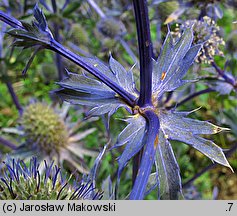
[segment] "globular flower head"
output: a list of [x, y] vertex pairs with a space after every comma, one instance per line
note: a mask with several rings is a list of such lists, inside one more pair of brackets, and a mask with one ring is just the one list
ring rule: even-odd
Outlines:
[[61, 148], [65, 148], [68, 144], [68, 139], [69, 135], [65, 123], [59, 117], [51, 107], [45, 104], [41, 103], [33, 103], [26, 107], [21, 120], [21, 124], [23, 128], [25, 135], [27, 138], [28, 147], [36, 149], [37, 152], [41, 152], [42, 154], [51, 156], [59, 153]]
[[43, 165], [39, 163], [36, 158], [31, 158], [29, 165], [21, 160], [9, 159], [4, 163], [4, 171], [1, 176], [0, 183], [0, 200], [9, 200], [7, 199], [16, 200], [79, 200], [88, 199], [92, 200], [97, 199], [101, 199], [103, 193], [97, 191], [91, 182], [79, 182], [75, 181], [72, 187], [69, 183], [69, 179], [65, 178], [60, 168], [52, 162], [49, 165], [45, 160]]
[[125, 27], [122, 22], [110, 17], [109, 18], [105, 18], [101, 19], [97, 26], [98, 30], [105, 36], [110, 38], [114, 38], [121, 35], [125, 32]]
[[210, 63], [215, 55], [220, 55], [222, 57], [223, 53], [220, 49], [221, 45], [225, 45], [225, 43], [223, 39], [220, 35], [220, 29], [215, 22], [215, 21], [210, 18], [206, 16], [201, 20], [188, 20], [178, 27], [176, 29], [173, 35], [180, 37], [184, 29], [192, 27], [194, 35], [193, 45], [194, 44], [203, 44], [203, 46], [198, 55], [196, 59], [196, 62], [201, 63], [201, 62], [206, 63]]
[[29, 158], [33, 155], [37, 155], [39, 159], [44, 160], [54, 160], [58, 162], [58, 164], [62, 165], [64, 161], [68, 162], [71, 166], [75, 168], [80, 172], [84, 173], [88, 172], [87, 166], [83, 160], [84, 155], [92, 156], [96, 156], [97, 152], [94, 150], [90, 150], [84, 147], [82, 143], [79, 142], [88, 135], [94, 132], [96, 130], [93, 128], [82, 132], [78, 132], [78, 130], [83, 123], [79, 121], [76, 123], [71, 123], [67, 117], [66, 118], [69, 107], [68, 105], [64, 106], [57, 113], [57, 109], [50, 106], [44, 103], [37, 102], [31, 104], [24, 109], [24, 112], [20, 120], [21, 126], [20, 128], [23, 133], [24, 143], [18, 147], [18, 148], [13, 154], [19, 157]]

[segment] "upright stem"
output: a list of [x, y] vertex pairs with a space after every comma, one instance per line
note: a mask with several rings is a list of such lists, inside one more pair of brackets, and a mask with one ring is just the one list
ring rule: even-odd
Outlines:
[[[149, 16], [148, 15], [147, 1], [145, 0], [133, 0], [134, 9], [137, 29], [138, 41], [139, 50], [140, 68], [140, 96], [138, 102], [139, 107], [144, 107], [151, 104], [152, 84], [152, 46], [150, 32]], [[137, 153], [133, 159], [133, 184], [135, 184], [135, 182], [140, 165], [142, 159], [143, 151], [142, 149], [141, 151]]]
[[152, 83], [152, 45], [150, 31], [149, 17], [148, 14], [147, 1], [145, 0], [133, 0], [137, 30], [138, 40], [139, 51], [140, 65], [140, 95], [139, 99], [138, 104], [140, 107], [144, 107], [147, 105], [151, 105]]
[[56, 0], [51, 0], [51, 2], [53, 9], [54, 13], [58, 12], [57, 11], [57, 7]]
[[144, 113], [144, 117], [146, 118], [147, 122], [147, 135], [146, 142], [140, 163], [139, 170], [136, 177], [132, 190], [130, 194], [130, 199], [133, 200], [139, 200], [143, 199], [146, 191], [146, 188], [147, 184], [151, 171], [153, 165], [155, 160], [155, 154], [157, 147], [159, 143], [158, 137], [159, 135], [160, 124], [158, 116], [154, 112], [150, 110], [146, 110]]
[[[59, 80], [62, 80], [65, 76], [64, 72], [63, 71], [62, 57], [57, 53], [55, 55], [56, 60], [56, 64], [58, 73]], [[54, 37], [56, 41], [60, 42], [59, 29], [59, 27], [57, 23], [55, 22], [53, 23], [54, 33]], [[52, 5], [54, 13], [55, 15], [57, 12], [57, 5], [55, 0], [51, 0]]]

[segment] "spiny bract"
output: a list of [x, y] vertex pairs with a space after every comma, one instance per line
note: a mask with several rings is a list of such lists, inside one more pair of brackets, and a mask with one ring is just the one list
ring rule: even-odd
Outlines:
[[[182, 86], [193, 81], [183, 79], [198, 54], [203, 45], [200, 44], [192, 46], [193, 40], [193, 32], [191, 28], [187, 28], [175, 44], [170, 31], [167, 35], [158, 60], [153, 60], [152, 85], [152, 106], [148, 107], [147, 110], [150, 110], [156, 117], [160, 123], [160, 128], [156, 138], [156, 144], [152, 143], [151, 148], [158, 147], [151, 151], [156, 151], [155, 159], [157, 163], [158, 175], [157, 180], [160, 186], [160, 190], [159, 198], [168, 199], [179, 199], [182, 195], [181, 179], [177, 162], [171, 145], [170, 140], [177, 140], [186, 143], [204, 154], [212, 160], [216, 162], [231, 168], [221, 148], [211, 141], [202, 137], [203, 134], [214, 134], [227, 129], [213, 125], [208, 122], [187, 118], [191, 112], [179, 112], [172, 110], [166, 110], [162, 105], [162, 96], [167, 92], [173, 91]], [[129, 160], [141, 150], [143, 146], [147, 146], [147, 122], [143, 115], [147, 109], [142, 109], [138, 106], [130, 107], [114, 92], [109, 88], [99, 81], [84, 74], [80, 75], [69, 73], [67, 78], [59, 83], [62, 88], [58, 92], [62, 99], [74, 104], [88, 105], [92, 107], [90, 115], [99, 115], [107, 113], [111, 115], [120, 107], [125, 107], [132, 115], [127, 121], [128, 125], [119, 135], [115, 147], [126, 145], [122, 154], [118, 159], [119, 166], [118, 171], [118, 183], [122, 172]], [[109, 77], [132, 95], [138, 98], [138, 91], [135, 86], [132, 70], [126, 71], [124, 67], [111, 57], [108, 66], [95, 58], [85, 58], [85, 62], [98, 68], [101, 72]], [[145, 167], [140, 166], [137, 178], [141, 179], [150, 174], [150, 164], [147, 162]], [[146, 154], [144, 159], [153, 164], [152, 155]], [[140, 192], [140, 187], [135, 189]]]
[[20, 160], [10, 159], [4, 162], [3, 169], [4, 170], [2, 175], [0, 174], [1, 179], [0, 182], [0, 200], [56, 200], [61, 199], [65, 200], [92, 199], [102, 199], [102, 193], [97, 191], [96, 190], [91, 182], [79, 182], [75, 181], [73, 186], [69, 184], [70, 178], [64, 178], [61, 169], [52, 163], [48, 164], [45, 161], [43, 165], [39, 163], [36, 158], [32, 158], [29, 165]]

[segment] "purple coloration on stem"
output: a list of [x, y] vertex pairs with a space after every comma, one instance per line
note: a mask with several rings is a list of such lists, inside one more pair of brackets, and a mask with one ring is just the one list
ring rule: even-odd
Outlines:
[[168, 107], [165, 108], [167, 109], [171, 109], [175, 107], [176, 108], [182, 105], [196, 97], [201, 96], [199, 95], [206, 94], [212, 92], [216, 91], [215, 90], [211, 88], [206, 88], [208, 89], [201, 90], [192, 94], [185, 98], [181, 101], [179, 102], [175, 105]]
[[2, 144], [14, 150], [18, 149], [17, 148], [17, 146], [11, 142], [1, 137], [0, 138], [0, 144]]
[[[119, 95], [120, 95], [123, 100], [130, 106], [132, 107], [135, 105], [136, 97], [128, 92], [111, 80], [97, 69], [96, 66], [94, 67], [84, 62], [82, 58], [78, 55], [69, 50], [56, 41], [52, 38], [51, 39], [50, 44], [48, 44], [46, 48], [54, 51], [58, 53], [71, 61], [75, 63], [93, 75], [113, 90]], [[11, 17], [3, 12], [0, 11], [0, 16], [1, 20], [5, 22], [15, 28], [20, 28], [25, 30], [25, 28], [21, 25], [20, 21], [16, 20], [16, 19]], [[8, 20], [12, 20], [9, 23]]]
[[[58, 73], [59, 80], [63, 80], [61, 79], [65, 78], [65, 76], [63, 66], [62, 60], [61, 56], [57, 53], [55, 55], [56, 60], [56, 64]], [[60, 42], [59, 27], [57, 23], [55, 22], [53, 23], [54, 33], [54, 37], [56, 41]], [[55, 15], [57, 12], [57, 5], [55, 0], [51, 0], [52, 5], [54, 13]]]
[[67, 49], [59, 43], [54, 40], [52, 40], [50, 46], [49, 44], [49, 49], [50, 49], [60, 54], [66, 58], [70, 60], [78, 65], [93, 75], [121, 96], [121, 97], [129, 106], [133, 107], [135, 103], [136, 97], [123, 89], [123, 88], [118, 85], [113, 81], [99, 71], [96, 67], [97, 66], [93, 67], [92, 66], [84, 62], [82, 58], [74, 53]]
[[213, 67], [214, 67], [216, 71], [226, 82], [230, 84], [235, 88], [237, 88], [237, 81], [234, 79], [233, 79], [225, 74], [225, 71], [223, 70], [219, 67], [218, 66], [214, 61], [211, 63]]
[[144, 116], [147, 120], [147, 137], [145, 149], [144, 149], [142, 157], [141, 162], [135, 182], [132, 190], [130, 195], [130, 199], [133, 200], [140, 200], [144, 198], [144, 196], [146, 189], [147, 184], [155, 158], [155, 154], [157, 147], [159, 143], [158, 137], [159, 133], [160, 125], [158, 117], [153, 111], [149, 110], [148, 110], [144, 112]]
[[20, 117], [23, 113], [23, 109], [19, 102], [18, 98], [15, 92], [11, 83], [12, 82], [7, 81], [6, 84], [9, 92], [16, 107], [20, 115]]
[[0, 12], [0, 20], [13, 27], [14, 28], [23, 28], [22, 23], [18, 20], [13, 17], [9, 16], [8, 14], [1, 11]]
[[139, 52], [140, 64], [140, 95], [139, 99], [138, 104], [140, 107], [144, 107], [147, 105], [151, 105], [152, 83], [152, 45], [150, 31], [149, 17], [148, 14], [147, 1], [145, 0], [133, 0], [135, 15], [137, 29], [138, 39]]

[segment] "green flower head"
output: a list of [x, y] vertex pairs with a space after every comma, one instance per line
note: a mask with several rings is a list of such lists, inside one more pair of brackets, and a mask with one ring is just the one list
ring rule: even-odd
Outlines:
[[80, 141], [88, 135], [94, 132], [96, 130], [93, 128], [82, 132], [78, 132], [78, 128], [87, 122], [70, 123], [68, 118], [66, 118], [68, 112], [69, 106], [64, 105], [58, 114], [56, 109], [44, 103], [37, 102], [31, 104], [24, 109], [24, 112], [20, 120], [21, 128], [23, 135], [24, 143], [17, 149], [13, 155], [24, 158], [30, 158], [35, 154], [39, 159], [49, 161], [53, 160], [58, 162], [58, 165], [63, 165], [64, 161], [70, 164], [70, 167], [73, 167], [82, 173], [87, 173], [88, 171], [87, 167], [84, 161], [83, 162], [84, 155], [93, 156], [97, 156], [97, 151], [86, 149]]
[[0, 200], [30, 200], [79, 200], [86, 199], [92, 200], [97, 199], [101, 199], [103, 193], [97, 191], [91, 182], [87, 182], [79, 181], [81, 182], [74, 181], [73, 186], [69, 184], [70, 178], [63, 177], [63, 173], [59, 167], [52, 162], [49, 165], [45, 160], [43, 165], [39, 163], [36, 158], [31, 158], [29, 165], [21, 160], [9, 159], [5, 162], [3, 167], [4, 171], [1, 177], [0, 182]]

